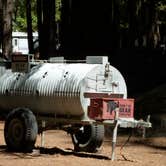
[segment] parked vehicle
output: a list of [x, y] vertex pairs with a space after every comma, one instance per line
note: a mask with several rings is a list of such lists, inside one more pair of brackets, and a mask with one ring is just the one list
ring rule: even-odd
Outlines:
[[132, 127], [143, 126], [150, 127], [150, 122], [139, 122], [134, 119], [134, 99], [127, 99], [127, 87], [124, 78], [118, 70], [109, 64], [108, 57], [87, 57], [86, 63], [70, 63], [62, 58], [55, 58], [51, 60], [43, 61], [30, 61], [26, 56], [18, 54], [13, 56], [12, 61], [11, 68], [6, 68], [5, 62], [1, 63], [0, 68], [0, 114], [6, 114], [4, 133], [6, 143], [9, 149], [20, 151], [32, 151], [36, 140], [37, 134], [49, 129], [61, 129], [66, 131], [71, 134], [72, 140], [76, 151], [95, 152], [102, 144], [104, 137], [104, 124], [123, 127]]
[[[25, 32], [12, 32], [12, 51], [15, 52], [19, 52], [23, 54], [27, 54], [29, 53], [28, 44], [28, 40], [27, 33]], [[33, 41], [35, 42], [38, 38], [38, 34], [39, 33], [35, 32], [33, 34]], [[1, 47], [0, 52], [2, 52], [2, 48]]]

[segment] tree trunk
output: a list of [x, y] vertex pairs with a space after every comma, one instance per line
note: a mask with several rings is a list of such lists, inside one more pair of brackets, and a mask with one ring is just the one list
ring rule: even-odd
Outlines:
[[[44, 0], [44, 5], [43, 3], [44, 8], [43, 13], [43, 22], [45, 38], [45, 43], [49, 43], [45, 45], [47, 45], [47, 46], [45, 50], [45, 54], [46, 53], [48, 58], [51, 57], [52, 57], [56, 56], [57, 52], [56, 51], [56, 28], [55, 7], [55, 0]], [[49, 7], [49, 11], [48, 9]]]
[[62, 8], [61, 31], [61, 50], [64, 55], [74, 59], [80, 59], [85, 58], [85, 54], [88, 55], [98, 55], [107, 54], [111, 49], [111, 38], [112, 40], [111, 31], [111, 20], [110, 15], [111, 9], [110, 4], [110, 0], [103, 0], [102, 2], [99, 0], [62, 0]]
[[112, 30], [113, 35], [112, 33], [113, 40], [113, 44], [112, 42], [113, 45], [112, 45], [114, 49], [116, 49], [115, 51], [120, 48], [120, 0], [113, 0], [112, 3], [113, 1], [112, 6], [113, 12], [112, 12], [113, 14], [112, 27], [113, 25]]
[[44, 59], [46, 58], [41, 56], [43, 56], [42, 51], [43, 53], [43, 45], [42, 30], [42, 0], [37, 0], [37, 19], [38, 33], [39, 48], [39, 54], [40, 58], [39, 56], [40, 59]]
[[134, 48], [135, 41], [136, 37], [136, 1], [130, 0], [128, 0], [128, 18], [129, 22], [128, 20], [129, 24], [128, 37], [129, 37], [128, 44], [129, 48]]
[[3, 9], [2, 0], [0, 0], [0, 49], [2, 48], [1, 45], [2, 47], [2, 43], [3, 31]]
[[159, 20], [158, 16], [158, 12], [156, 8], [156, 3], [158, 3], [154, 0], [150, 0], [152, 1], [149, 1], [149, 10], [150, 8], [149, 17], [149, 26], [148, 39], [148, 43], [147, 43], [149, 48], [156, 48], [160, 39], [159, 24], [158, 25]]
[[29, 54], [33, 54], [34, 53], [33, 42], [32, 26], [32, 22], [31, 9], [31, 0], [26, 0], [26, 8], [27, 22], [27, 26], [28, 38], [28, 42]]
[[12, 48], [12, 17], [14, 2], [13, 0], [3, 0], [3, 35], [2, 50], [4, 58], [9, 59], [11, 58]]
[[47, 58], [52, 57], [56, 56], [57, 52], [56, 51], [56, 30], [55, 13], [55, 0], [37, 0], [37, 11], [39, 36], [40, 58], [43, 59], [49, 59]]
[[61, 45], [60, 49], [61, 55], [63, 55], [66, 59], [68, 55], [72, 55], [71, 50], [72, 50], [71, 43], [72, 45], [71, 32], [71, 6], [72, 0], [62, 0], [61, 16], [60, 27], [60, 41]]

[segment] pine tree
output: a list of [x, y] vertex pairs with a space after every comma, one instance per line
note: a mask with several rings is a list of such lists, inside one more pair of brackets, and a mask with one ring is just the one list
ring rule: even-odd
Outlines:
[[3, 57], [7, 59], [10, 59], [11, 58], [12, 48], [12, 16], [14, 5], [14, 1], [12, 0], [2, 0], [3, 4], [3, 32], [2, 49]]

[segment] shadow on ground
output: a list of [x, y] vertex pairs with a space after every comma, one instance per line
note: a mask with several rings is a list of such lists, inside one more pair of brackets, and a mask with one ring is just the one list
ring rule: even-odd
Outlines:
[[106, 160], [110, 160], [110, 158], [106, 156], [99, 154], [90, 153], [82, 152], [76, 152], [71, 149], [61, 149], [57, 147], [51, 148], [43, 148], [39, 147], [41, 148], [36, 148], [39, 149], [41, 154], [47, 154], [51, 155], [58, 154], [66, 156], [67, 155], [71, 155], [79, 157], [87, 158], [102, 159]]
[[14, 159], [21, 158], [28, 159], [32, 159], [32, 158], [41, 156], [46, 154], [47, 155], [55, 155], [59, 154], [65, 156], [71, 156], [69, 155], [85, 158], [90, 158], [106, 160], [110, 160], [111, 158], [108, 157], [101, 154], [97, 154], [81, 152], [76, 152], [71, 149], [62, 149], [57, 147], [49, 148], [36, 147], [33, 151], [32, 153], [28, 153], [16, 152], [10, 151], [8, 150], [6, 145], [1, 145], [0, 148], [0, 154], [7, 154], [14, 157], [12, 158]]

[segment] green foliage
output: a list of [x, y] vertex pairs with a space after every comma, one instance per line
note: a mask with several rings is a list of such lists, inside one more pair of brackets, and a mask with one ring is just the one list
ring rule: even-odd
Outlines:
[[[26, 13], [26, 0], [15, 0], [15, 8], [13, 18], [13, 31], [23, 31], [23, 32], [27, 31]], [[37, 29], [37, 21], [36, 6], [36, 0], [31, 0], [31, 4], [32, 12], [31, 10], [32, 18], [32, 23], [33, 31], [36, 31]]]
[[163, 11], [166, 12], [166, 0], [158, 2], [158, 6], [157, 7], [159, 11]]
[[[13, 16], [13, 30], [16, 31], [27, 31], [26, 14], [26, 0], [15, 0], [15, 8]], [[128, 29], [129, 27], [129, 16], [130, 14], [128, 10], [128, 0], [120, 0], [120, 27], [123, 29]], [[153, 0], [154, 3], [156, 8], [158, 11], [159, 16], [158, 16], [161, 23], [166, 25], [166, 0]], [[148, 12], [148, 10], [150, 2], [153, 2], [150, 0], [143, 0], [145, 1], [139, 0], [137, 0], [135, 1], [137, 6], [136, 9], [137, 9], [136, 14], [137, 18], [141, 25], [139, 26], [144, 26], [144, 24], [148, 21], [146, 20], [141, 23], [141, 19], [147, 19], [149, 17], [145, 12], [144, 18], [141, 18], [140, 11], [141, 13], [142, 8], [141, 4], [147, 4], [146, 8]], [[37, 15], [36, 10], [37, 4], [37, 0], [31, 0], [31, 4], [32, 10], [31, 12], [32, 16], [32, 23], [33, 31], [37, 31]], [[62, 0], [55, 0], [56, 2], [56, 21], [60, 21], [61, 17], [61, 4]]]
[[20, 17], [15, 18], [17, 19], [13, 22], [13, 31], [21, 31], [25, 32], [27, 29], [26, 30], [27, 26], [26, 23], [26, 19], [23, 18], [19, 16]]
[[60, 12], [61, 8], [61, 0], [56, 0], [56, 18], [55, 16], [56, 20], [56, 21], [60, 21], [61, 15], [61, 10]]
[[[13, 31], [23, 31], [23, 32], [27, 31], [26, 14], [26, 0], [15, 0], [15, 8], [13, 18]], [[31, 5], [32, 11], [31, 9], [32, 19], [32, 23], [33, 31], [37, 31], [37, 13], [36, 9], [37, 5], [37, 0], [31, 0]], [[61, 16], [60, 17], [61, 13], [61, 0], [56, 0], [56, 21], [59, 21]]]

